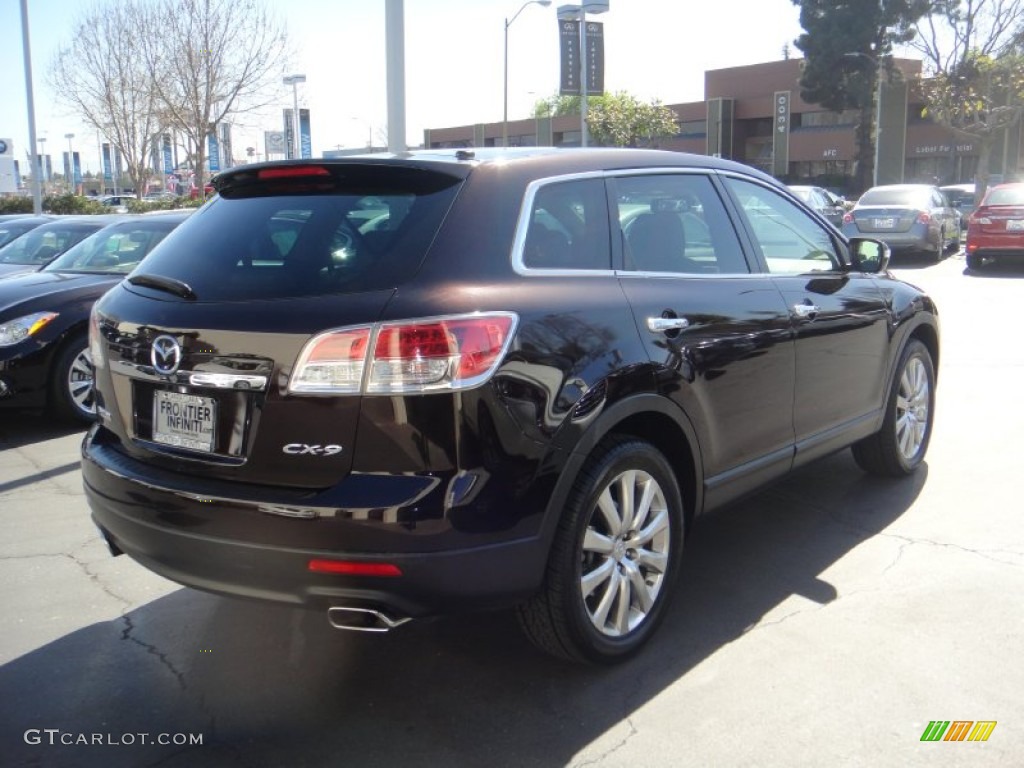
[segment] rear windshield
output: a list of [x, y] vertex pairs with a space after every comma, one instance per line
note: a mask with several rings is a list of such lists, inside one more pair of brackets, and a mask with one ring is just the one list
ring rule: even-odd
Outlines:
[[221, 194], [185, 222], [133, 273], [172, 278], [187, 283], [199, 301], [267, 299], [377, 290], [396, 286], [411, 276], [418, 268], [456, 194], [460, 179], [423, 169], [369, 166], [334, 168], [332, 181], [319, 185], [303, 180], [250, 181], [220, 190]]
[[1024, 186], [1018, 187], [992, 188], [988, 193], [985, 200], [985, 204], [989, 206], [1012, 205], [1024, 205]]
[[894, 205], [918, 207], [930, 207], [928, 191], [889, 189], [876, 189], [867, 191], [858, 201], [858, 205]]

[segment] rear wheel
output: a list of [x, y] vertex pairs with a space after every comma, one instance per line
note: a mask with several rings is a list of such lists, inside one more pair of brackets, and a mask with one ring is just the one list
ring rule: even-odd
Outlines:
[[862, 469], [872, 474], [887, 476], [902, 476], [912, 473], [923, 461], [930, 439], [933, 421], [935, 372], [931, 355], [923, 343], [914, 339], [907, 346], [902, 355], [887, 403], [883, 424], [879, 431], [853, 445], [852, 449], [855, 460]]
[[966, 258], [966, 262], [968, 269], [977, 271], [982, 269], [983, 265], [983, 260], [978, 254], [967, 254]]
[[576, 480], [557, 532], [541, 591], [518, 609], [519, 621], [529, 639], [548, 653], [575, 661], [613, 663], [634, 654], [651, 636], [661, 619], [678, 570], [683, 542], [683, 507], [676, 477], [664, 456], [646, 441], [618, 436], [598, 447]]
[[82, 334], [69, 340], [57, 355], [51, 375], [49, 405], [52, 414], [64, 421], [91, 422], [95, 416], [94, 369], [86, 335]]

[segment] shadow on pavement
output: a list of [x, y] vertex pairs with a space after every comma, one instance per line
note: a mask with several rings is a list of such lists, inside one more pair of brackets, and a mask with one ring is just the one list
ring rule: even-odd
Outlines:
[[[889, 526], [913, 503], [927, 479], [927, 468], [904, 481], [883, 481], [862, 475], [846, 451], [805, 469], [748, 501], [700, 519], [689, 539], [681, 586], [661, 631], [637, 658], [613, 669], [564, 665], [535, 651], [521, 636], [512, 616], [498, 613], [413, 623], [384, 636], [330, 630], [322, 613], [228, 599], [182, 589], [112, 621], [90, 625], [0, 667], [0, 735], [5, 765], [88, 766], [296, 766], [333, 764], [359, 766], [555, 766], [572, 764], [573, 756], [610, 731], [629, 738], [631, 714], [729, 643], [753, 630], [767, 613], [795, 594], [814, 601], [799, 610], [819, 610], [837, 597], [835, 588], [819, 575], [856, 546]], [[139, 745], [69, 746], [25, 743], [26, 729], [57, 729], [70, 736], [98, 734], [123, 741], [122, 734], [201, 733], [201, 747]]]
[[980, 269], [976, 268], [975, 269], [965, 268], [963, 274], [975, 278], [1013, 278], [1020, 279], [1024, 278], [1024, 259], [1016, 262], [1007, 261], [984, 264]]
[[0, 450], [28, 445], [62, 437], [76, 433], [85, 434], [86, 426], [63, 422], [41, 411], [15, 410], [0, 410]]

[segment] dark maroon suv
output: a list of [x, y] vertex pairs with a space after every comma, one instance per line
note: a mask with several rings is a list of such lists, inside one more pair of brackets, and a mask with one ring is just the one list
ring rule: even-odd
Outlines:
[[707, 157], [641, 150], [538, 150], [448, 151], [242, 166], [217, 177], [218, 196], [174, 231], [127, 279], [97, 303], [90, 324], [99, 420], [84, 440], [83, 471], [88, 501], [111, 548], [182, 584], [210, 591], [316, 607], [338, 628], [382, 631], [419, 617], [472, 609], [514, 606], [529, 637], [546, 650], [573, 659], [610, 663], [637, 650], [657, 627], [677, 576], [684, 540], [694, 516], [753, 491], [797, 466], [850, 445], [864, 470], [893, 476], [912, 472], [924, 458], [931, 431], [939, 343], [936, 310], [928, 296], [887, 274], [888, 250], [874, 239], [847, 240], [771, 178], [745, 166]]

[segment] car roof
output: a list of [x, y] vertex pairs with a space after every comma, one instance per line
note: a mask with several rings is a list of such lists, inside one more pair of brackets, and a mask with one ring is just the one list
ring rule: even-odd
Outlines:
[[681, 167], [731, 170], [777, 183], [772, 177], [750, 166], [733, 161], [709, 156], [655, 149], [530, 147], [526, 148], [476, 148], [419, 150], [402, 153], [380, 153], [321, 159], [276, 161], [239, 166], [221, 173], [214, 178], [214, 186], [221, 187], [238, 178], [250, 177], [265, 168], [317, 165], [330, 168], [354, 165], [383, 165], [434, 168], [465, 179], [475, 170], [512, 168], [541, 177], [595, 171], [609, 171], [645, 168]]

